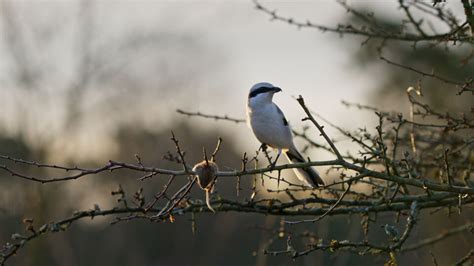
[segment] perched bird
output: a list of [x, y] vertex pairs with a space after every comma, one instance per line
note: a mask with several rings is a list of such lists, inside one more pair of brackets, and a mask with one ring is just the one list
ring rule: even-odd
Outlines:
[[[248, 97], [247, 112], [247, 121], [255, 136], [264, 146], [268, 146], [278, 150], [278, 154], [275, 162], [283, 151], [289, 162], [296, 163], [301, 163], [306, 162], [305, 158], [301, 155], [294, 144], [290, 126], [283, 113], [280, 109], [272, 100], [274, 94], [282, 90], [266, 82], [260, 82], [251, 87]], [[325, 184], [316, 170], [311, 167], [306, 168], [293, 168], [298, 178], [306, 184], [314, 188]]]

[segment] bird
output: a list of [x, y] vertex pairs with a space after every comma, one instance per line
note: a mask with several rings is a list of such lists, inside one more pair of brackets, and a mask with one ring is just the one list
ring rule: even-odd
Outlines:
[[[291, 128], [283, 112], [273, 101], [274, 94], [282, 91], [281, 88], [275, 86], [267, 82], [259, 82], [251, 87], [248, 97], [247, 110], [247, 124], [252, 130], [255, 136], [262, 145], [262, 147], [268, 146], [279, 151], [273, 165], [283, 152], [289, 162], [294, 163], [302, 163], [307, 162], [296, 147], [293, 141], [293, 137]], [[296, 175], [303, 183], [310, 187], [315, 188], [325, 184], [317, 171], [312, 167], [304, 168], [293, 168]]]

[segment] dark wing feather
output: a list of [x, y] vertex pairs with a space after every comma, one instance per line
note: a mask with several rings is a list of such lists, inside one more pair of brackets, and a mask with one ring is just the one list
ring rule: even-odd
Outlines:
[[288, 126], [288, 122], [285, 117], [285, 116], [281, 110], [277, 105], [275, 105], [278, 112], [282, 117], [283, 123], [285, 126]]

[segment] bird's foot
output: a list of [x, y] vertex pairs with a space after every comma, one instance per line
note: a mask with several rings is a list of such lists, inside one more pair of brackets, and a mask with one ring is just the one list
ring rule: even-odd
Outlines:
[[267, 167], [269, 169], [274, 169], [276, 165], [276, 162], [274, 162], [270, 163]]
[[267, 167], [267, 168], [272, 169], [274, 169], [277, 163], [278, 157], [273, 161], [272, 162], [270, 157], [269, 162], [270, 163]]
[[279, 151], [274, 161], [272, 163], [271, 158], [271, 156], [269, 159], [270, 165], [267, 167], [271, 169], [275, 168], [277, 162], [281, 154], [281, 152]]

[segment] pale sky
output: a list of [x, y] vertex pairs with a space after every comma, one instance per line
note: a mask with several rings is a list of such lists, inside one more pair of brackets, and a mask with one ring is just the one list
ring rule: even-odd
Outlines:
[[[350, 128], [362, 127], [375, 118], [368, 113], [347, 109], [340, 104], [341, 100], [370, 104], [370, 90], [381, 74], [372, 69], [363, 69], [355, 64], [351, 57], [361, 46], [350, 37], [341, 38], [335, 34], [323, 33], [314, 29], [297, 29], [282, 22], [270, 21], [268, 15], [256, 10], [252, 1], [90, 1], [92, 7], [94, 31], [103, 40], [113, 40], [126, 33], [145, 34], [158, 31], [158, 37], [168, 34], [175, 38], [190, 38], [199, 47], [192, 50], [172, 44], [159, 44], [133, 56], [124, 58], [119, 54], [113, 57], [125, 66], [137, 65], [139, 70], [145, 68], [147, 72], [128, 73], [138, 79], [150, 79], [143, 85], [154, 92], [149, 95], [136, 88], [136, 99], [131, 99], [125, 104], [116, 104], [114, 111], [123, 113], [117, 118], [107, 120], [110, 109], [105, 110], [100, 99], [108, 100], [110, 96], [100, 97], [102, 91], [98, 89], [89, 93], [86, 103], [86, 115], [81, 129], [76, 135], [54, 136], [55, 130], [63, 125], [61, 98], [65, 94], [57, 89], [67, 83], [68, 79], [76, 73], [70, 63], [74, 55], [76, 22], [78, 11], [78, 1], [8, 1], [17, 13], [28, 48], [33, 50], [33, 57], [45, 61], [41, 66], [46, 74], [41, 84], [49, 97], [34, 95], [29, 92], [18, 93], [9, 81], [9, 77], [0, 73], [1, 120], [4, 128], [11, 132], [18, 131], [17, 113], [25, 111], [26, 122], [33, 130], [30, 139], [55, 138], [55, 148], [64, 151], [86, 150], [102, 157], [113, 144], [108, 136], [114, 123], [129, 120], [140, 120], [151, 128], [159, 127], [166, 130], [176, 118], [175, 109], [179, 109], [244, 118], [246, 101], [249, 88], [256, 82], [267, 81], [280, 87], [284, 90], [274, 98], [294, 127], [301, 128], [303, 112], [294, 98], [300, 94], [304, 96], [310, 108], [339, 125]], [[279, 14], [301, 20], [331, 26], [342, 20], [346, 12], [334, 1], [319, 0], [315, 1], [266, 1], [262, 3]], [[201, 120], [189, 120], [199, 126], [210, 128], [221, 127], [232, 132], [246, 149], [253, 150], [258, 141], [250, 137], [251, 132], [245, 125]], [[160, 75], [167, 74], [179, 81], [171, 88], [159, 87]], [[1, 59], [0, 70], [8, 69], [9, 59], [4, 42], [0, 42]], [[40, 47], [33, 42], [35, 35], [42, 33], [53, 40], [47, 47]], [[150, 51], [166, 64], [167, 73], [153, 70], [155, 59], [148, 55]], [[30, 30], [36, 26], [52, 22], [58, 26], [52, 31], [37, 32]], [[394, 3], [366, 1], [361, 4], [375, 5], [379, 9], [393, 8]], [[20, 112], [17, 103], [26, 105]], [[120, 80], [120, 72], [111, 72], [117, 75], [116, 79]], [[188, 76], [199, 75], [188, 82]], [[112, 90], [120, 91], [120, 85]]]

